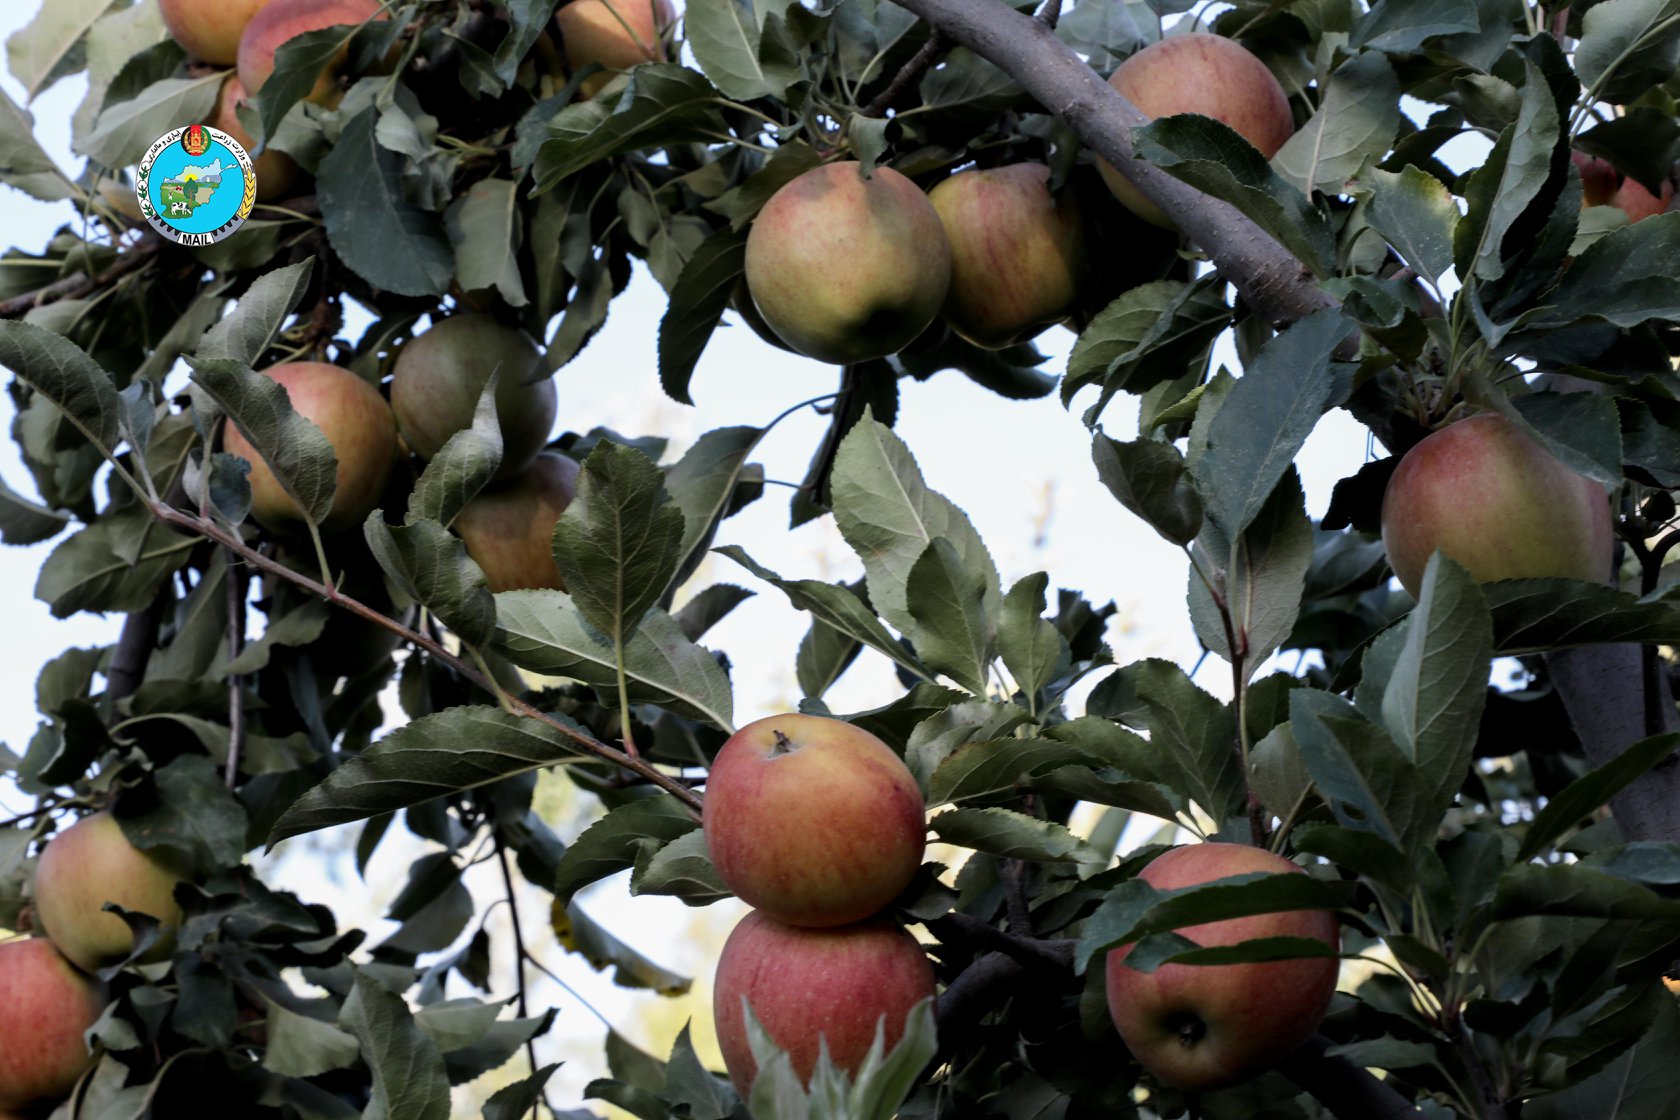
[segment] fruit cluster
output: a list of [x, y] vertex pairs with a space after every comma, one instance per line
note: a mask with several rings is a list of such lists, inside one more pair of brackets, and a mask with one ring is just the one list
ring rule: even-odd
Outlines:
[[[133, 959], [149, 964], [168, 958], [183, 914], [173, 892], [188, 870], [166, 849], [139, 850], [128, 841], [115, 816], [99, 811], [56, 835], [41, 853], [34, 881], [33, 914], [39, 936], [0, 944], [0, 1110], [23, 1110], [64, 1097], [96, 1059], [85, 1038], [106, 1007], [106, 987], [95, 974]], [[157, 920], [157, 936], [137, 955], [131, 926], [107, 905]]]

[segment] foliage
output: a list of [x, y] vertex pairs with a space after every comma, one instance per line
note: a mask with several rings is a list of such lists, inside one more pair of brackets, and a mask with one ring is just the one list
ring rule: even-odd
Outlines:
[[[173, 962], [121, 973], [96, 1036], [105, 1054], [59, 1117], [172, 1115], [211, 1095], [254, 1117], [447, 1116], [450, 1088], [513, 1062], [485, 1117], [535, 1110], [549, 1074], [517, 1055], [554, 1017], [460, 994], [489, 987], [485, 906], [462, 881], [481, 850], [554, 899], [554, 935], [623, 982], [670, 992], [687, 983], [634, 954], [571, 902], [581, 887], [628, 868], [633, 889], [705, 905], [724, 895], [692, 813], [705, 767], [735, 724], [728, 658], [701, 639], [747, 592], [691, 580], [709, 549], [812, 618], [794, 658], [806, 712], [843, 715], [901, 751], [933, 809], [932, 834], [969, 853], [957, 874], [924, 874], [896, 908], [927, 927], [946, 1002], [852, 1083], [825, 1071], [809, 1091], [762, 1046], [764, 1077], [745, 1103], [681, 1041], [666, 1063], [607, 1039], [611, 1071], [589, 1093], [638, 1117], [1318, 1117], [1330, 1115], [1298, 1068], [1195, 1100], [1153, 1081], [1124, 1053], [1101, 996], [1101, 953], [1135, 941], [1134, 961], [1202, 961], [1173, 929], [1253, 912], [1332, 907], [1360, 969], [1323, 1024], [1335, 1060], [1374, 1068], [1425, 1116], [1674, 1117], [1676, 1008], [1658, 980], [1680, 955], [1680, 845], [1624, 833], [1603, 806], [1674, 757], [1659, 710], [1639, 743], [1595, 769], [1565, 714], [1544, 653], [1588, 644], [1645, 642], [1653, 671], [1680, 641], [1672, 490], [1680, 486], [1680, 219], [1583, 210], [1574, 146], [1655, 187], [1678, 157], [1680, 12], [1659, 0], [1535, 7], [1518, 0], [1242, 0], [1209, 16], [1281, 77], [1303, 130], [1269, 165], [1224, 125], [1178, 116], [1139, 131], [1142, 156], [1248, 216], [1338, 305], [1279, 329], [1173, 237], [1142, 228], [1105, 193], [1078, 136], [981, 55], [959, 48], [900, 84], [930, 29], [888, 0], [691, 0], [669, 61], [644, 63], [585, 101], [561, 64], [550, 0], [428, 0], [357, 33], [336, 108], [299, 101], [344, 34], [318, 32], [284, 51], [248, 122], [314, 176], [313, 192], [263, 208], [235, 238], [197, 251], [159, 243], [125, 202], [136, 144], [209, 111], [217, 84], [166, 37], [152, 4], [50, 3], [7, 47], [13, 73], [31, 94], [85, 70], [89, 91], [73, 122], [80, 174], [53, 166], [22, 107], [0, 104], [0, 182], [79, 211], [42, 253], [0, 256], [0, 345], [31, 485], [0, 489], [0, 539], [57, 543], [34, 591], [56, 614], [127, 612], [114, 647], [69, 650], [40, 669], [38, 732], [6, 768], [39, 810], [0, 829], [0, 926], [23, 925], [35, 848], [75, 812], [119, 797], [132, 842], [177, 850], [197, 868]], [[1230, 677], [1220, 696], [1163, 660], [1114, 665], [1101, 606], [1042, 572], [1007, 581], [965, 513], [933, 490], [894, 427], [900, 381], [951, 369], [1012, 400], [1058, 389], [1031, 345], [984, 352], [937, 324], [901, 354], [845, 368], [790, 521], [832, 515], [865, 577], [831, 584], [729, 544], [726, 520], [766, 492], [753, 455], [767, 428], [720, 428], [673, 457], [664, 434], [567, 433], [557, 440], [584, 468], [552, 548], [569, 590], [491, 592], [449, 526], [501, 460], [486, 412], [429, 464], [410, 463], [359, 533], [319, 534], [333, 496], [333, 450], [257, 370], [296, 356], [338, 361], [376, 384], [431, 314], [470, 307], [530, 330], [562, 377], [639, 267], [670, 293], [657, 344], [664, 392], [692, 401], [696, 363], [723, 316], [752, 311], [741, 282], [744, 230], [779, 185], [839, 155], [896, 167], [926, 187], [963, 163], [1040, 159], [1081, 203], [1093, 251], [1061, 400], [1082, 399], [1095, 470], [1123, 507], [1187, 554], [1190, 624]], [[1415, 603], [1392, 585], [1375, 527], [1393, 458], [1466, 407], [1497, 409], [1615, 496], [1625, 591], [1559, 579], [1479, 585], [1438, 556]], [[375, 946], [320, 906], [262, 885], [244, 854], [329, 824], [361, 823], [361, 864], [397, 820], [430, 844], [389, 911], [401, 928]], [[1157, 845], [1114, 856], [1133, 817], [1300, 856], [1311, 874], [1292, 884], [1232, 880], [1160, 895], [1135, 877]], [[1061, 9], [1056, 35], [1105, 74], [1189, 4], [1078, 0]], [[1312, 522], [1293, 463], [1324, 414], [1355, 415], [1388, 451], [1339, 485], [1328, 516]], [[308, 537], [277, 537], [252, 523], [246, 468], [214, 443], [224, 416], [243, 430], [305, 511]], [[568, 847], [531, 807], [536, 772], [547, 768], [599, 797], [605, 815]], [[823, 694], [859, 657], [891, 661], [904, 695], [870, 712], [830, 713]], [[982, 985], [991, 943], [974, 925], [1028, 944], [1024, 982]], [[1138, 436], [1115, 440], [1102, 427], [1135, 398]], [[1479, 140], [1486, 159], [1459, 175], [1446, 146]], [[1489, 684], [1497, 657], [1518, 658], [1520, 689]], [[385, 729], [377, 697], [394, 688], [408, 723]], [[1265, 960], [1292, 947], [1253, 943], [1217, 961]], [[1068, 827], [1079, 804], [1107, 810], [1089, 836]], [[1234, 339], [1242, 374], [1212, 364], [1220, 337]], [[372, 316], [359, 338], [340, 337], [351, 303]]]

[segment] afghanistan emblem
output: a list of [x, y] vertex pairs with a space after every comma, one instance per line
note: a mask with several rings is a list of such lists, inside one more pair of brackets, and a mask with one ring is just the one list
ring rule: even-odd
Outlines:
[[170, 240], [188, 246], [206, 246], [228, 237], [247, 219], [255, 203], [256, 177], [252, 161], [240, 144], [224, 132], [198, 123], [167, 132], [150, 146], [137, 171], [135, 189], [142, 213], [155, 230]]

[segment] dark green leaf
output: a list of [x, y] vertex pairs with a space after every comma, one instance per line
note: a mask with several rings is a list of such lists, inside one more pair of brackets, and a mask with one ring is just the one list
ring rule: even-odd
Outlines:
[[434, 1042], [416, 1025], [405, 1001], [360, 969], [355, 974], [354, 989], [346, 1001], [338, 1019], [360, 1042], [362, 1054], [372, 1073], [372, 1095], [361, 1115], [367, 1120], [449, 1120], [451, 1096], [442, 1058]]
[[557, 900], [565, 904], [584, 886], [634, 866], [639, 850], [644, 846], [659, 848], [698, 828], [691, 814], [673, 799], [665, 796], [653, 796], [631, 801], [612, 810], [587, 828], [566, 850], [560, 861], [558, 875], [551, 888]]
[[660, 322], [658, 344], [660, 384], [668, 396], [681, 403], [693, 404], [689, 383], [695, 367], [730, 300], [738, 279], [744, 271], [746, 233], [724, 230], [712, 235], [695, 250], [672, 288], [668, 307]]
[[1145, 437], [1125, 444], [1098, 433], [1094, 438], [1092, 452], [1099, 478], [1119, 502], [1171, 543], [1182, 546], [1193, 540], [1201, 527], [1203, 512], [1200, 498], [1186, 472], [1182, 453], [1173, 444]]
[[210, 395], [268, 465], [282, 488], [296, 501], [307, 521], [318, 526], [332, 507], [336, 484], [337, 459], [332, 445], [318, 425], [293, 410], [287, 389], [271, 378], [256, 373], [237, 359], [188, 359], [193, 371], [193, 381]]
[[364, 535], [370, 550], [388, 577], [407, 596], [427, 607], [465, 643], [476, 648], [485, 646], [493, 637], [496, 620], [495, 604], [482, 571], [466, 552], [465, 544], [435, 521], [421, 520], [402, 526], [387, 525], [377, 510], [363, 524]]
[[1517, 855], [1518, 861], [1527, 861], [1542, 853], [1555, 841], [1652, 768], [1672, 758], [1680, 743], [1680, 734], [1668, 733], [1647, 738], [1629, 747], [1609, 762], [1572, 782], [1548, 801], [1528, 828]]
[[455, 255], [438, 217], [411, 204], [403, 186], [404, 157], [382, 145], [376, 135], [379, 112], [371, 106], [346, 123], [339, 138], [317, 170], [317, 192], [330, 243], [343, 262], [374, 287], [401, 295], [428, 296], [444, 294], [454, 278]]
[[574, 173], [600, 161], [629, 152], [728, 137], [727, 127], [716, 106], [717, 90], [701, 74], [674, 63], [649, 62], [636, 67], [615, 102], [609, 93], [566, 107], [549, 123], [549, 137], [539, 150], [534, 169], [538, 193], [548, 191]]

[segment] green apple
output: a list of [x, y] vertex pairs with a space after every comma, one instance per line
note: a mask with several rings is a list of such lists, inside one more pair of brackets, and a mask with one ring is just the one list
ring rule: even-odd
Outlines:
[[102, 909], [107, 902], [157, 918], [164, 933], [142, 959], [146, 964], [168, 958], [182, 913], [172, 894], [176, 885], [187, 877], [184, 863], [167, 849], [138, 850], [129, 842], [116, 819], [107, 811], [90, 815], [52, 838], [39, 858], [34, 887], [36, 917], [59, 950], [76, 965], [88, 973], [124, 960], [134, 947], [130, 927], [118, 916]]

